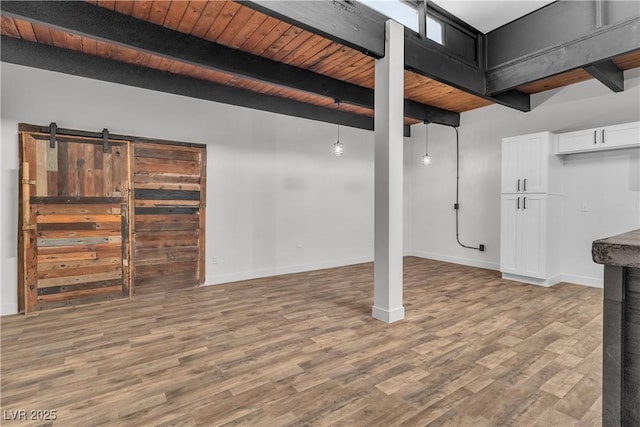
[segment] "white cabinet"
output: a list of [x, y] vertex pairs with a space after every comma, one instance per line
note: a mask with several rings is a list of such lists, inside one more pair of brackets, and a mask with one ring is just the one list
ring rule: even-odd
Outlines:
[[560, 280], [559, 269], [561, 226], [562, 163], [555, 154], [556, 136], [548, 131], [503, 139], [502, 164], [501, 231], [500, 269], [504, 278], [547, 286], [556, 283]]
[[549, 191], [549, 173], [555, 172], [549, 170], [549, 154], [554, 151], [555, 136], [549, 132], [543, 132], [534, 134], [505, 138], [502, 143], [502, 193], [543, 193]]
[[632, 122], [623, 124], [589, 129], [571, 132], [562, 133], [558, 135], [558, 143], [557, 154], [567, 154], [584, 152], [608, 150], [632, 147], [640, 147], [640, 122]]
[[640, 146], [640, 122], [633, 122], [631, 123], [621, 124], [602, 128], [600, 144], [602, 149], [624, 148], [629, 147]]
[[570, 153], [587, 151], [597, 149], [599, 145], [598, 129], [587, 129], [578, 131], [563, 133], [558, 135], [558, 154], [566, 153]]
[[501, 211], [501, 256], [500, 261], [501, 271], [504, 273], [538, 279], [546, 279], [547, 272], [546, 251], [547, 227], [547, 202], [548, 196], [544, 194], [535, 194], [525, 195], [510, 194], [502, 196]]

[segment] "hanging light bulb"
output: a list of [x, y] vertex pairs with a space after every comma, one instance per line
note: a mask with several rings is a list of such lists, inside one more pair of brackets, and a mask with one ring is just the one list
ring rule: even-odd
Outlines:
[[338, 140], [333, 144], [333, 154], [336, 156], [342, 156], [344, 151], [344, 147], [342, 143]]
[[428, 123], [429, 122], [425, 121], [425, 154], [422, 158], [422, 164], [426, 166], [431, 164], [431, 157], [428, 153]]
[[[338, 123], [337, 128], [337, 141], [333, 144], [332, 149], [333, 147], [333, 154], [338, 157], [342, 156], [344, 152], [344, 147], [342, 143], [340, 141], [340, 126]], [[335, 102], [339, 110], [340, 105], [340, 101], [336, 98]]]

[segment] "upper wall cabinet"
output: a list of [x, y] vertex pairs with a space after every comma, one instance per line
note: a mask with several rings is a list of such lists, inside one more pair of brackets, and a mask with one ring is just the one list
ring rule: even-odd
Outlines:
[[564, 133], [559, 134], [557, 154], [566, 154], [617, 149], [632, 147], [640, 147], [640, 122], [632, 122], [623, 124]]
[[554, 163], [554, 159], [550, 159], [550, 155], [555, 151], [555, 135], [549, 132], [542, 132], [533, 134], [507, 138], [502, 140], [502, 193], [540, 193], [553, 192], [557, 181], [549, 178], [556, 172], [555, 168], [550, 168], [550, 163]]

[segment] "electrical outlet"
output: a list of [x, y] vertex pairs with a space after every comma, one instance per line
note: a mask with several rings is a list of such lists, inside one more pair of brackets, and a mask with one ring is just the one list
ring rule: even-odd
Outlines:
[[212, 259], [212, 264], [218, 264], [218, 258], [217, 256], [213, 256]]
[[588, 204], [586, 203], [582, 203], [581, 206], [581, 212], [588, 212]]

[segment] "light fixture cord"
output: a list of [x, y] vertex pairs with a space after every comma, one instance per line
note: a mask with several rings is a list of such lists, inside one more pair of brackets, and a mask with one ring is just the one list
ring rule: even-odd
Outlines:
[[[337, 142], [341, 141], [340, 140], [340, 125], [338, 122], [337, 129]], [[339, 99], [335, 99], [335, 102], [337, 106], [337, 109], [340, 110], [340, 103], [341, 103]]]
[[425, 156], [429, 155], [428, 154], [428, 124], [429, 123], [425, 122]]
[[460, 179], [459, 166], [460, 162], [459, 149], [459, 132], [457, 127], [453, 127], [456, 133], [456, 200], [454, 208], [455, 210], [455, 219], [456, 235], [456, 239], [459, 245], [465, 248], [478, 250], [482, 250], [480, 247], [476, 247], [465, 245], [460, 241], [459, 234], [459, 183]]

